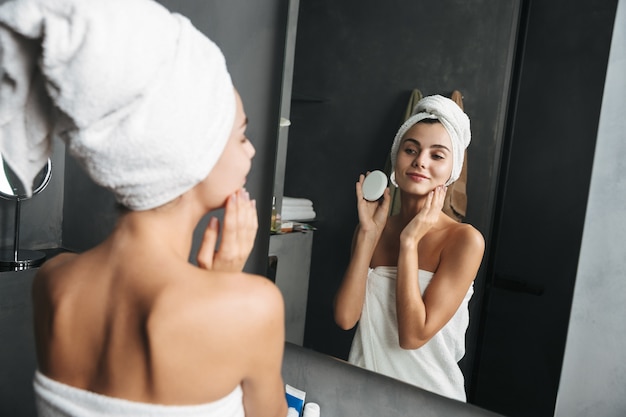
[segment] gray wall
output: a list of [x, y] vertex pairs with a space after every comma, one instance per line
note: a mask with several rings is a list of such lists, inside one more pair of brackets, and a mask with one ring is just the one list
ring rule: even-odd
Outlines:
[[626, 223], [624, 217], [626, 206], [626, 143], [625, 139], [626, 83], [626, 2], [621, 0], [618, 4], [601, 112], [590, 190], [564, 359], [555, 412], [555, 416], [624, 416], [626, 412], [626, 276], [626, 260], [624, 256], [626, 245]]
[[32, 328], [32, 313], [30, 291], [31, 284], [36, 270], [30, 270], [19, 272], [5, 272], [0, 275], [0, 417], [33, 417], [35, 413], [34, 396], [32, 388], [32, 379], [36, 366], [34, 335]]

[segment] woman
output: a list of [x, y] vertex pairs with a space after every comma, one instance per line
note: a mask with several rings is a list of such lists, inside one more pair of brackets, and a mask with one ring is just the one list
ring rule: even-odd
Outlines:
[[[284, 339], [283, 301], [279, 290], [266, 278], [241, 272], [257, 232], [256, 204], [243, 189], [255, 150], [245, 134], [247, 120], [241, 100], [233, 86], [220, 50], [181, 16], [172, 14], [152, 0], [114, 0], [84, 2], [80, 0], [38, 1], [19, 0], [0, 7], [2, 50], [7, 51], [1, 65], [7, 77], [16, 80], [11, 96], [15, 101], [15, 119], [31, 121], [32, 130], [17, 133], [11, 140], [25, 142], [26, 153], [6, 143], [8, 125], [3, 125], [2, 152], [28, 184], [29, 159], [38, 159], [37, 149], [49, 150], [50, 135], [58, 134], [94, 181], [110, 189], [125, 209], [107, 240], [82, 254], [61, 254], [43, 264], [32, 285], [38, 366], [34, 381], [38, 412], [47, 416], [183, 415], [188, 416], [285, 416], [287, 411], [281, 368]], [[198, 257], [198, 268], [188, 262], [194, 228], [205, 214], [219, 208], [225, 208], [220, 247], [216, 250], [220, 226], [214, 217], [209, 222]], [[30, 91], [20, 99], [19, 91]]]
[[362, 187], [364, 175], [360, 176], [356, 189], [359, 222], [354, 236], [352, 257], [335, 299], [335, 321], [344, 330], [352, 329], [358, 323], [349, 358], [350, 362], [458, 400], [465, 401], [463, 376], [457, 364], [464, 354], [465, 332], [469, 321], [467, 304], [473, 292], [473, 282], [481, 262], [484, 250], [484, 240], [480, 232], [470, 225], [459, 223], [442, 213], [447, 186], [457, 179], [462, 168], [464, 151], [470, 140], [469, 119], [453, 101], [441, 96], [430, 96], [422, 99], [416, 106], [413, 114], [400, 128], [394, 140], [391, 152], [392, 171], [391, 179], [401, 192], [401, 209], [397, 215], [388, 217], [390, 194], [388, 188], [379, 202], [370, 202], [363, 199]]

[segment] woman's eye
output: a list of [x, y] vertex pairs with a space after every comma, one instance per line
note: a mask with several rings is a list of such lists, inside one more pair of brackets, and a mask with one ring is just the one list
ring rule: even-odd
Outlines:
[[445, 158], [445, 156], [440, 154], [434, 154], [432, 155], [433, 159], [440, 160]]
[[412, 155], [417, 153], [418, 152], [414, 149], [410, 148], [405, 148], [404, 152], [407, 154]]

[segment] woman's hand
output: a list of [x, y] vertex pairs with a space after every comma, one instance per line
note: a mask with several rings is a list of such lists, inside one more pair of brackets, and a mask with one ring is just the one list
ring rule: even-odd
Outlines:
[[400, 235], [400, 242], [417, 243], [436, 223], [442, 211], [443, 206], [447, 190], [447, 186], [440, 185], [428, 194], [425, 204], [412, 220], [405, 226]]
[[391, 199], [389, 188], [385, 189], [382, 198], [374, 202], [365, 200], [363, 196], [362, 187], [365, 176], [361, 174], [356, 185], [356, 192], [359, 223], [355, 231], [352, 244], [352, 255], [340, 286], [334, 299], [334, 319], [338, 326], [345, 330], [353, 328], [360, 318], [363, 307], [368, 270], [372, 257], [387, 221]]
[[391, 200], [389, 188], [386, 188], [383, 194], [382, 200], [374, 201], [368, 201], [363, 196], [362, 186], [366, 176], [361, 174], [356, 185], [357, 207], [360, 226], [360, 230], [364, 232], [374, 232], [378, 237], [382, 232], [387, 220]]
[[258, 220], [255, 200], [250, 200], [250, 196], [245, 189], [241, 189], [228, 198], [225, 208], [223, 224], [222, 239], [218, 251], [216, 247], [219, 234], [219, 220], [212, 216], [204, 233], [203, 239], [197, 257], [198, 265], [202, 268], [210, 270], [233, 272], [241, 272], [252, 250], [258, 227]]

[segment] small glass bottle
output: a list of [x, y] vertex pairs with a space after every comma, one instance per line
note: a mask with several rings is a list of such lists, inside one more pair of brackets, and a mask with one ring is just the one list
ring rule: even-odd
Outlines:
[[274, 195], [272, 202], [271, 223], [270, 230], [272, 233], [276, 233], [280, 232], [281, 228], [281, 217], [276, 208], [276, 199]]

